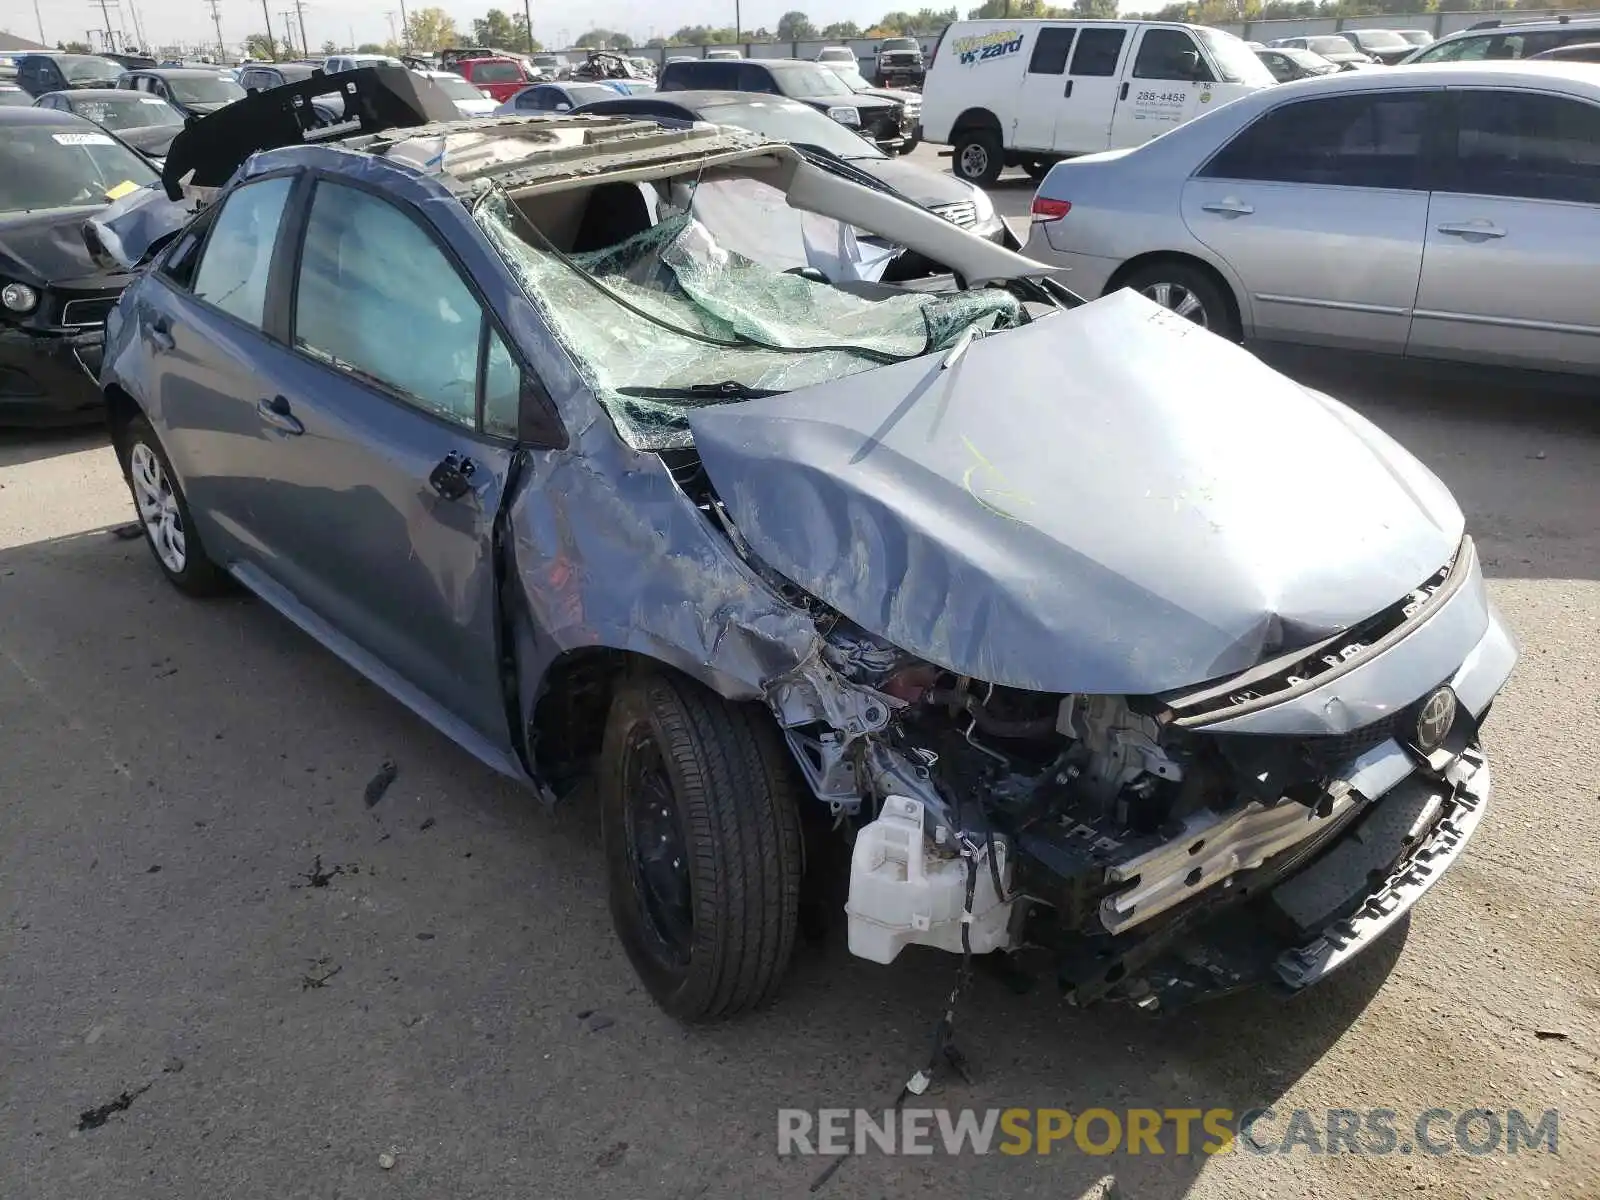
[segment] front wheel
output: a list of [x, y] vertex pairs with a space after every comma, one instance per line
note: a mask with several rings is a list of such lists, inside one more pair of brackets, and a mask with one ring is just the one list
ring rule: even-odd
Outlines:
[[599, 793], [612, 918], [627, 955], [654, 999], [667, 1013], [684, 1021], [716, 1020], [758, 1005], [773, 995], [789, 963], [798, 923], [803, 862], [795, 768], [769, 716], [757, 706], [730, 703], [689, 680], [652, 673], [625, 683], [614, 698], [604, 737]]
[[903, 141], [897, 152], [902, 156], [911, 154], [920, 144], [920, 139], [912, 137]]
[[957, 178], [981, 187], [988, 187], [997, 180], [1004, 166], [1004, 151], [998, 133], [986, 130], [977, 130], [961, 133], [953, 146], [952, 169]]
[[189, 507], [162, 445], [145, 417], [139, 415], [130, 421], [120, 440], [119, 449], [125, 475], [147, 543], [161, 571], [174, 586], [193, 596], [211, 596], [227, 590], [228, 577], [207, 555], [194, 526]]
[[1157, 304], [1229, 340], [1238, 341], [1242, 333], [1224, 288], [1206, 270], [1181, 262], [1154, 262], [1135, 271], [1124, 280], [1122, 285], [1139, 292]]

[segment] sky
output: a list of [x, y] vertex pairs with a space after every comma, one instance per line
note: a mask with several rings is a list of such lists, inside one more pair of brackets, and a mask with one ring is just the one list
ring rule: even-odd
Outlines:
[[[564, 30], [570, 39], [593, 27], [625, 31], [641, 41], [686, 25], [732, 26], [734, 17], [734, 0], [587, 0], [580, 6], [532, 0], [534, 36], [545, 44], [558, 44]], [[314, 48], [326, 41], [384, 42], [390, 37], [389, 11], [398, 28], [400, 0], [306, 0], [305, 11], [306, 36]], [[213, 39], [209, 0], [111, 0], [113, 28], [133, 29], [131, 11], [137, 9], [148, 42], [157, 44]], [[744, 28], [774, 27], [784, 11], [803, 10], [818, 27], [834, 21], [853, 20], [865, 28], [885, 12], [923, 7], [903, 0], [742, 0], [741, 12]], [[47, 44], [84, 39], [89, 28], [105, 28], [98, 0], [37, 0]], [[218, 0], [224, 41], [232, 46], [247, 34], [264, 31], [262, 0]], [[470, 21], [494, 7], [521, 12], [521, 0], [435, 0], [454, 17], [461, 32], [470, 33]], [[0, 28], [20, 36], [38, 39], [33, 0], [0, 0]], [[266, 0], [275, 32], [281, 36], [281, 12], [293, 9], [293, 0]], [[407, 12], [422, 5], [407, 0]]]

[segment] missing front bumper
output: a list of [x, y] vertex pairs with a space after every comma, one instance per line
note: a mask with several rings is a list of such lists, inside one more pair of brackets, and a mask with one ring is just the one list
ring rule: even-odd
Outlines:
[[[1486, 757], [1474, 746], [1452, 765], [1444, 782], [1418, 778], [1401, 787], [1422, 789], [1424, 810], [1436, 801], [1440, 810], [1429, 828], [1383, 883], [1349, 916], [1334, 920], [1314, 938], [1281, 954], [1273, 965], [1277, 977], [1290, 988], [1298, 991], [1326, 977], [1374, 942], [1398, 922], [1458, 858], [1487, 811], [1492, 780]], [[1342, 868], [1332, 853], [1284, 886], [1314, 883], [1317, 870], [1337, 871]], [[1404, 800], [1405, 796], [1390, 796], [1385, 800]]]

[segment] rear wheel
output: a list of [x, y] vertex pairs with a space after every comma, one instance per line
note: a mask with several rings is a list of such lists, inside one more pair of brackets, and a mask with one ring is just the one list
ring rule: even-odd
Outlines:
[[798, 924], [803, 861], [795, 770], [771, 720], [759, 707], [729, 703], [690, 681], [653, 673], [623, 684], [615, 697], [606, 728], [599, 792], [613, 921], [627, 955], [653, 997], [666, 1012], [684, 1021], [717, 1019], [757, 1005], [772, 996], [788, 965]]
[[227, 590], [228, 577], [206, 554], [192, 520], [188, 505], [164, 450], [147, 420], [141, 414], [130, 419], [119, 440], [120, 456], [145, 539], [159, 567], [172, 584], [188, 594], [198, 596], [214, 595]]
[[1004, 166], [1004, 151], [998, 133], [988, 130], [967, 130], [957, 136], [953, 149], [952, 169], [957, 178], [982, 187], [992, 185], [998, 178]]
[[1174, 260], [1151, 263], [1134, 271], [1122, 282], [1122, 286], [1132, 288], [1163, 307], [1229, 340], [1238, 341], [1242, 333], [1224, 288], [1206, 269]]

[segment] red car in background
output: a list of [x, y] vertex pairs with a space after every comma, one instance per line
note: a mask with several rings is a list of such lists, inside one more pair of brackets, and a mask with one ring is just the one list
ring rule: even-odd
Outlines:
[[476, 87], [492, 96], [496, 101], [503, 102], [534, 80], [519, 60], [501, 57], [461, 59], [453, 65], [453, 69]]

